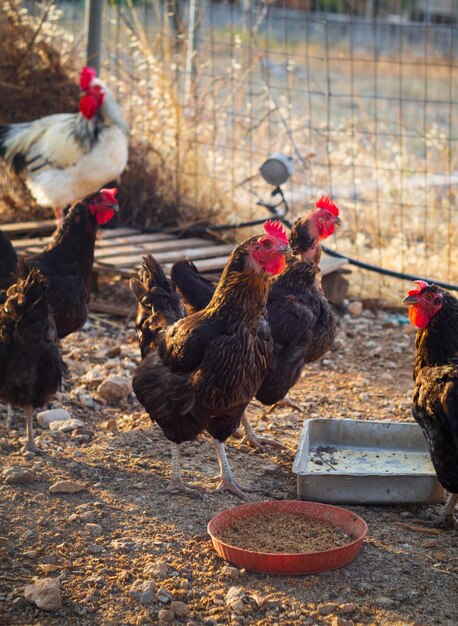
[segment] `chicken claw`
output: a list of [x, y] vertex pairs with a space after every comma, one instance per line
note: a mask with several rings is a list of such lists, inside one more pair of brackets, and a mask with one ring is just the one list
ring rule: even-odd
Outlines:
[[256, 449], [261, 449], [265, 446], [268, 445], [282, 449], [286, 449], [285, 445], [278, 441], [264, 437], [258, 436], [255, 432], [245, 414], [244, 414], [242, 418], [242, 423], [244, 427], [245, 433], [239, 445], [247, 444], [251, 446]]
[[230, 492], [240, 498], [244, 500], [250, 500], [249, 496], [234, 480], [226, 479], [221, 479], [221, 480], [218, 486], [215, 490], [217, 492]]
[[291, 399], [287, 393], [284, 398], [273, 405], [269, 408], [269, 413], [275, 410], [276, 408], [289, 407], [298, 411], [301, 413], [305, 412], [303, 408], [297, 403], [291, 400]]
[[38, 448], [34, 442], [27, 441], [21, 449], [21, 453], [24, 454], [31, 452], [34, 454], [39, 454], [43, 451]]
[[180, 479], [173, 478], [164, 490], [162, 490], [162, 493], [167, 493], [175, 495], [182, 493], [188, 494], [194, 497], [198, 498], [202, 498], [201, 488], [199, 486], [185, 483]]

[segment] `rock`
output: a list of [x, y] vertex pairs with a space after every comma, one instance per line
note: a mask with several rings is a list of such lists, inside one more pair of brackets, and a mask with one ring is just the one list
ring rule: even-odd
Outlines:
[[348, 614], [354, 612], [358, 606], [354, 603], [350, 602], [351, 603], [345, 603], [341, 605], [340, 604], [339, 611], [345, 614]]
[[81, 420], [77, 419], [68, 419], [61, 421], [54, 421], [49, 424], [49, 429], [54, 432], [70, 432], [77, 429], [85, 426], [85, 422]]
[[158, 600], [163, 604], [165, 604], [173, 600], [173, 596], [168, 590], [163, 587], [161, 587], [158, 592]]
[[363, 304], [359, 301], [353, 301], [348, 304], [347, 309], [350, 314], [354, 317], [358, 317], [362, 314], [363, 308]]
[[104, 548], [100, 545], [96, 544], [89, 544], [87, 548], [87, 553], [89, 554], [96, 555], [101, 553], [103, 549]]
[[54, 611], [60, 609], [62, 605], [62, 600], [60, 590], [60, 584], [59, 580], [52, 578], [45, 578], [38, 580], [32, 584], [26, 586], [24, 592], [24, 596], [27, 601], [34, 604], [39, 608], [46, 611]]
[[185, 603], [181, 601], [173, 601], [170, 606], [170, 609], [175, 617], [186, 617], [189, 613], [189, 609]]
[[239, 613], [243, 611], [244, 605], [243, 599], [247, 596], [241, 587], [231, 586], [228, 591], [225, 598], [226, 604], [230, 609], [236, 613]]
[[348, 620], [337, 616], [333, 617], [331, 622], [331, 626], [353, 626], [354, 622], [352, 620]]
[[130, 380], [125, 377], [117, 375], [110, 375], [107, 379], [102, 382], [97, 389], [97, 393], [108, 402], [114, 402], [122, 400], [128, 397], [132, 390], [132, 385]]
[[16, 466], [6, 467], [2, 474], [4, 481], [9, 484], [27, 484], [33, 482], [37, 479], [37, 475], [34, 471], [25, 469], [21, 467]]
[[95, 515], [93, 511], [89, 510], [82, 513], [81, 513], [79, 517], [81, 521], [86, 523], [90, 523], [94, 522], [95, 518]]
[[85, 526], [85, 530], [91, 533], [93, 536], [98, 537], [102, 535], [103, 531], [102, 527], [98, 524], [92, 523], [86, 523]]
[[49, 493], [65, 493], [69, 494], [78, 492], [87, 489], [83, 484], [70, 480], [66, 480], [64, 481], [59, 481], [55, 483], [49, 487]]
[[338, 607], [338, 603], [329, 602], [324, 604], [318, 608], [318, 613], [322, 616], [327, 616], [334, 612]]
[[146, 605], [155, 602], [156, 598], [156, 586], [153, 580], [147, 581], [143, 581], [137, 578], [129, 592], [132, 597], [142, 604]]
[[278, 466], [275, 464], [270, 464], [264, 467], [264, 474], [267, 475], [273, 475], [278, 474], [279, 470]]
[[240, 571], [236, 568], [229, 565], [225, 565], [222, 569], [222, 574], [230, 578], [234, 579], [234, 580], [239, 578], [240, 576]]
[[164, 609], [164, 608], [159, 611], [158, 619], [160, 624], [167, 624], [172, 623], [174, 619], [174, 615], [172, 611], [169, 609]]
[[15, 544], [6, 537], [0, 537], [0, 549], [2, 549], [6, 551], [10, 551], [14, 550], [15, 546]]
[[147, 576], [157, 576], [163, 578], [169, 577], [169, 567], [166, 561], [157, 561], [145, 567], [144, 574]]
[[65, 421], [70, 420], [71, 416], [69, 412], [64, 409], [59, 408], [43, 411], [38, 413], [37, 418], [39, 425], [43, 428], [50, 428], [50, 424], [54, 422]]

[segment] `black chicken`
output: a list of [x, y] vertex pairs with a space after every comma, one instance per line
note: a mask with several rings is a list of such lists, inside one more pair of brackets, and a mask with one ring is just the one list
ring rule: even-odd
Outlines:
[[17, 281], [18, 264], [17, 255], [15, 250], [8, 237], [0, 230], [0, 304], [6, 300], [6, 291], [10, 285]]
[[438, 523], [448, 528], [456, 527], [454, 512], [458, 496], [458, 300], [451, 294], [435, 285], [430, 285], [424, 281], [416, 281], [417, 288], [409, 292], [403, 303], [410, 305], [409, 314], [411, 324], [417, 327], [416, 346], [416, 355], [413, 373], [414, 377], [414, 387], [412, 399], [412, 409], [413, 415], [425, 434], [433, 464], [440, 482], [450, 494], [448, 501]]
[[45, 278], [36, 268], [24, 279], [19, 279], [17, 283], [8, 288], [6, 301], [0, 308], [0, 397], [4, 402], [24, 408], [26, 420], [26, 431], [27, 439], [23, 450], [37, 452], [33, 434], [33, 409], [43, 405], [58, 389], [66, 372], [66, 368], [58, 350], [55, 323], [47, 298], [47, 287]]
[[81, 328], [87, 320], [92, 268], [94, 260], [94, 250], [98, 225], [107, 223], [119, 208], [115, 199], [117, 189], [102, 189], [101, 191], [75, 204], [70, 210], [64, 221], [55, 234], [54, 238], [42, 252], [26, 258], [26, 265], [31, 268], [37, 267], [46, 278], [48, 285], [48, 298], [54, 314], [58, 337], [62, 338]]
[[225, 453], [224, 442], [238, 427], [246, 406], [255, 394], [264, 377], [272, 355], [272, 338], [264, 316], [269, 287], [269, 274], [279, 273], [284, 268], [284, 255], [288, 249], [286, 234], [280, 224], [268, 222], [265, 227], [267, 235], [252, 238], [237, 246], [230, 257], [211, 301], [203, 310], [185, 318], [182, 304], [168, 282], [162, 270], [152, 257], [145, 258], [139, 280], [131, 279], [131, 288], [139, 303], [137, 329], [144, 358], [134, 374], [133, 385], [137, 397], [172, 444], [172, 480], [168, 490], [172, 492], [191, 490], [181, 479], [179, 446], [184, 441], [194, 440], [204, 429], [213, 437], [217, 452], [221, 475], [219, 490], [229, 490], [241, 497], [245, 494], [235, 482]]
[[[286, 405], [303, 410], [288, 398], [288, 392], [298, 380], [305, 364], [315, 361], [326, 353], [333, 345], [336, 329], [335, 317], [317, 279], [318, 268], [321, 252], [319, 241], [331, 235], [340, 223], [337, 207], [327, 198], [321, 198], [317, 203], [317, 210], [295, 222], [288, 239], [295, 256], [288, 263], [285, 269], [272, 283], [267, 304], [267, 317], [274, 341], [275, 348], [272, 362], [264, 380], [256, 395], [256, 399], [266, 405]], [[185, 260], [176, 262], [172, 268], [171, 277], [191, 309], [197, 310], [210, 300], [214, 288], [210, 282], [200, 275], [193, 263]], [[245, 414], [242, 420], [245, 431], [244, 440], [256, 447], [266, 444], [280, 445], [276, 441], [256, 436]]]

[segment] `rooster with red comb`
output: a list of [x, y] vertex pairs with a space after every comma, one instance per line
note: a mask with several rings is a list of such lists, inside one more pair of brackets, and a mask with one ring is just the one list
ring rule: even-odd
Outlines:
[[167, 489], [170, 493], [193, 492], [194, 487], [183, 482], [180, 465], [180, 446], [184, 442], [193, 440], [205, 430], [213, 439], [220, 469], [220, 482], [218, 490], [227, 490], [242, 498], [246, 497], [242, 486], [236, 483], [226, 455], [224, 441], [238, 428], [246, 407], [255, 394], [264, 377], [272, 358], [273, 341], [265, 316], [271, 276], [280, 273], [285, 266], [285, 255], [290, 251], [285, 230], [278, 222], [266, 222], [264, 235], [250, 238], [236, 247], [229, 258], [220, 280], [207, 306], [200, 311], [185, 317], [183, 303], [153, 257], [145, 258], [138, 279], [132, 279], [130, 285], [138, 303], [136, 326], [143, 358], [133, 376], [133, 387], [138, 399], [172, 444], [172, 479]]
[[[321, 197], [316, 203], [316, 209], [294, 223], [288, 240], [294, 254], [272, 283], [267, 303], [268, 321], [274, 341], [274, 353], [272, 362], [255, 397], [265, 405], [289, 406], [302, 412], [301, 407], [290, 399], [288, 393], [297, 381], [305, 365], [323, 356], [332, 346], [335, 336], [335, 320], [332, 310], [323, 293], [317, 277], [321, 252], [320, 242], [333, 234], [340, 223], [339, 210], [329, 197]], [[197, 310], [207, 305], [214, 292], [214, 286], [199, 274], [196, 267], [189, 261], [182, 260], [173, 265], [171, 276], [189, 306]], [[282, 447], [280, 442], [257, 436], [245, 414], [242, 420], [245, 431], [244, 441], [257, 448], [270, 444]]]
[[454, 513], [458, 499], [458, 299], [448, 292], [435, 285], [418, 279], [416, 288], [409, 291], [402, 303], [409, 305], [409, 317], [412, 325], [417, 328], [415, 361], [413, 370], [414, 384], [412, 399], [412, 412], [415, 419], [423, 430], [439, 481], [450, 494], [447, 502], [441, 514], [432, 524], [448, 528], [458, 528]]
[[105, 83], [98, 78], [93, 68], [83, 67], [80, 77], [81, 96], [78, 113], [65, 113], [50, 115], [31, 122], [0, 126], [0, 156], [12, 165], [17, 173], [24, 172], [27, 186], [38, 203], [53, 208], [56, 218], [61, 221], [64, 208], [99, 190], [103, 186], [119, 177], [125, 168], [128, 154], [128, 128], [119, 106]]

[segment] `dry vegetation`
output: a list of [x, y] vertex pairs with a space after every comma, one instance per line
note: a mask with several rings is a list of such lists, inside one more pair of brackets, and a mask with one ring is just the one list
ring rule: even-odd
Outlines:
[[[182, 15], [174, 26], [161, 14], [159, 1], [148, 5], [106, 6], [104, 74], [122, 105], [132, 129], [129, 165], [121, 181], [122, 221], [150, 225], [206, 223], [231, 223], [266, 214], [255, 204], [258, 197], [268, 198], [269, 190], [256, 173], [266, 155], [279, 149], [296, 155], [297, 168], [288, 191], [293, 217], [312, 205], [318, 194], [330, 192], [341, 208], [344, 226], [335, 244], [339, 251], [381, 266], [457, 283], [458, 271], [452, 260], [458, 241], [458, 215], [454, 209], [456, 188], [451, 177], [457, 164], [451, 131], [457, 120], [453, 107], [455, 67], [429, 49], [422, 58], [406, 49], [400, 64], [396, 57], [352, 50], [344, 43], [332, 44], [327, 52], [315, 42], [280, 42], [258, 32], [266, 14], [260, 13], [249, 29], [200, 28], [195, 36], [198, 54], [190, 44]], [[14, 12], [15, 0], [5, 0], [6, 29], [0, 65], [0, 80], [11, 84], [0, 114], [5, 121], [24, 119], [32, 109], [35, 115], [76, 108], [75, 69], [84, 63], [81, 26], [51, 7], [43, 20]], [[406, 285], [368, 273], [353, 274], [353, 292], [397, 300]], [[2, 220], [18, 215], [15, 208], [30, 204], [0, 169]], [[45, 73], [48, 87], [44, 95], [39, 89]], [[11, 95], [14, 111], [7, 111]], [[40, 57], [35, 75], [35, 57]], [[15, 63], [24, 70], [14, 72]], [[186, 71], [193, 67], [192, 80]], [[24, 42], [15, 48], [10, 42]]]

